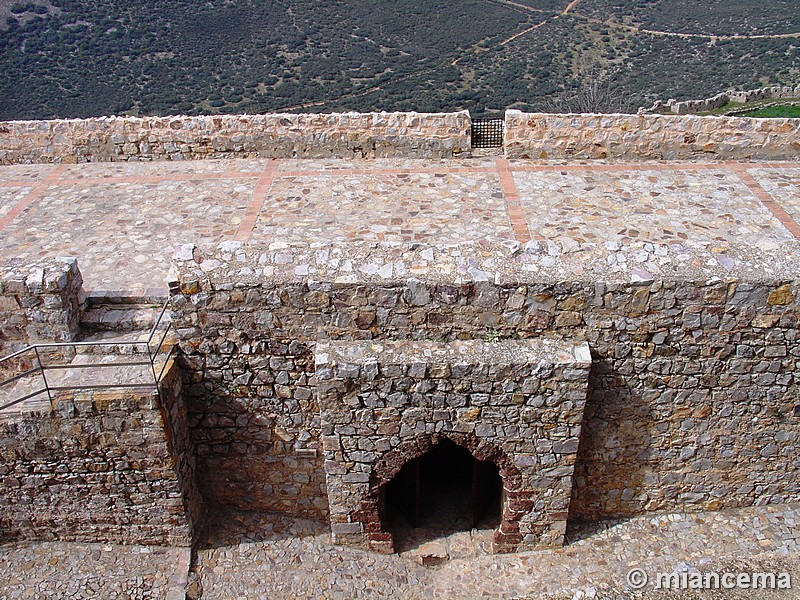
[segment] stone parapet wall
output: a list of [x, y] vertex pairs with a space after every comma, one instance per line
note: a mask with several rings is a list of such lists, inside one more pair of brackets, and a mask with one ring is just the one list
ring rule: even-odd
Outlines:
[[633, 160], [650, 159], [681, 160], [736, 160], [747, 159], [770, 160], [797, 160], [800, 155], [800, 119], [758, 119], [743, 117], [704, 117], [689, 115], [607, 115], [523, 113], [515, 110], [507, 110], [505, 121], [505, 152], [507, 158], [556, 159], [595, 159], [600, 158]]
[[622, 270], [610, 270], [602, 249], [561, 255], [558, 262], [538, 245], [463, 245], [439, 248], [395, 245], [307, 246], [227, 244], [193, 253], [198, 258], [177, 263], [172, 302], [173, 318], [181, 338], [191, 426], [198, 448], [198, 479], [209, 500], [220, 505], [248, 506], [306, 514], [327, 515], [314, 361], [316, 344], [330, 340], [458, 340], [551, 338], [588, 341], [593, 360], [570, 511], [574, 518], [603, 518], [663, 510], [694, 510], [800, 500], [798, 449], [800, 399], [795, 374], [799, 363], [797, 262], [789, 248], [749, 256], [685, 247], [664, 247], [647, 259], [641, 247], [615, 249]]
[[471, 120], [467, 111], [455, 113], [360, 113], [235, 115], [227, 116], [121, 117], [43, 121], [17, 121], [0, 123], [0, 164], [37, 163], [68, 163], [149, 160], [176, 160], [245, 157], [286, 158], [374, 158], [391, 157], [446, 158], [470, 155]]
[[[393, 157], [442, 158], [465, 157], [471, 155], [471, 118], [467, 111], [452, 113], [363, 113], [148, 117], [108, 117], [80, 120], [26, 121], [0, 123], [0, 164], [100, 162], [142, 160], [180, 160], [247, 157], [284, 158], [376, 158]], [[800, 119], [755, 119], [735, 117], [698, 117], [690, 115], [589, 115], [525, 113], [508, 109], [505, 121], [505, 153], [508, 158], [558, 159], [565, 158], [673, 159], [796, 159], [800, 154]]]
[[323, 342], [316, 345], [316, 376], [333, 540], [379, 551], [393, 552], [393, 539], [380, 515], [383, 489], [407, 462], [418, 457], [439, 440], [450, 439], [471, 450], [476, 459], [493, 461], [499, 468], [505, 497], [501, 521], [493, 540], [495, 550], [502, 552], [563, 545], [590, 364], [589, 347], [540, 338], [535, 340], [429, 342], [425, 341], [345, 342]]
[[185, 408], [180, 397], [180, 374], [173, 364], [164, 374], [161, 402], [156, 392], [116, 391], [92, 391], [59, 395], [48, 408], [27, 408], [24, 403], [0, 413], [0, 539], [34, 539], [190, 546], [200, 514], [199, 496], [192, 488], [192, 455], [186, 430]]
[[63, 258], [43, 261], [22, 266], [10, 264], [0, 268], [0, 356], [4, 356], [33, 343], [72, 341], [77, 334], [82, 313], [85, 307], [85, 296], [82, 284], [82, 277], [75, 258]]

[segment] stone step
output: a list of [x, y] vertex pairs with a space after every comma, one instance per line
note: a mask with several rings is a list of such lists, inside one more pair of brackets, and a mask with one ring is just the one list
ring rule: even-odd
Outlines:
[[[96, 332], [123, 332], [148, 331], [152, 328], [161, 312], [165, 298], [160, 297], [89, 294], [87, 301], [87, 308], [81, 320], [81, 328], [84, 333], [83, 337]], [[167, 311], [162, 318], [162, 322], [169, 322], [169, 315]]]
[[[126, 306], [102, 305], [102, 306], [90, 308], [86, 310], [81, 320], [81, 329], [88, 332], [108, 331], [123, 332], [150, 330], [155, 323], [161, 311], [161, 306], [150, 306], [134, 305]], [[162, 322], [169, 319], [169, 315], [165, 312]]]
[[[79, 341], [99, 343], [98, 345], [88, 346], [83, 345], [75, 346], [76, 354], [103, 354], [126, 355], [148, 355], [148, 349], [147, 342], [150, 335], [150, 329], [129, 331], [124, 330], [85, 332]], [[163, 340], [162, 351], [166, 351], [178, 341], [173, 329], [165, 333], [169, 320], [163, 320], [149, 343], [151, 353], [156, 353], [159, 343]]]

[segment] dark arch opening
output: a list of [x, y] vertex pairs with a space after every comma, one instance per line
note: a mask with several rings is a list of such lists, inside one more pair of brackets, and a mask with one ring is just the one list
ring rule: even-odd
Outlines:
[[384, 486], [382, 497], [382, 518], [385, 530], [392, 534], [396, 551], [401, 552], [432, 540], [444, 537], [454, 533], [476, 529], [496, 529], [501, 520], [503, 486], [498, 466], [492, 462], [478, 460], [466, 449], [444, 438], [424, 454], [407, 462], [391, 481]]

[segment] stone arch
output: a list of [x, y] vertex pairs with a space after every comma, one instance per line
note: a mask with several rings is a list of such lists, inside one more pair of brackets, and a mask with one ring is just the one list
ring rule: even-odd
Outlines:
[[349, 514], [351, 522], [360, 522], [368, 538], [370, 547], [374, 550], [390, 553], [394, 551], [393, 535], [385, 529], [385, 521], [381, 512], [380, 499], [382, 490], [400, 471], [410, 461], [423, 456], [444, 440], [448, 440], [467, 450], [478, 460], [492, 462], [498, 467], [505, 499], [504, 504], [501, 508], [501, 522], [493, 537], [493, 548], [495, 552], [508, 552], [516, 550], [521, 540], [519, 518], [530, 510], [532, 503], [524, 489], [522, 474], [510, 456], [499, 446], [472, 433], [445, 431], [432, 434], [423, 434], [404, 440], [394, 448], [384, 453], [373, 465], [369, 482], [369, 491], [361, 500], [360, 507]]

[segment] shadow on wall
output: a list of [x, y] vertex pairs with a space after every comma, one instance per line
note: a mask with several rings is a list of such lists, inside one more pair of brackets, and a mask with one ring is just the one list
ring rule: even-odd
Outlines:
[[[235, 356], [231, 364], [217, 373], [214, 363], [205, 365], [209, 377], [205, 382], [187, 386], [189, 426], [196, 450], [197, 480], [205, 501], [212, 511], [278, 511], [297, 518], [325, 520], [328, 516], [323, 459], [316, 447], [319, 441], [318, 410], [309, 381], [313, 373], [313, 354], [306, 345], [295, 344], [290, 355], [289, 345], [270, 342], [270, 347], [257, 354]], [[188, 378], [198, 365], [192, 363], [198, 358], [182, 356]]]
[[262, 406], [253, 406], [244, 398], [217, 399], [209, 404], [195, 398], [190, 403], [192, 433], [197, 451], [197, 471], [198, 483], [209, 506], [216, 510], [227, 508], [235, 510], [280, 511], [299, 517], [322, 518], [328, 516], [324, 492], [324, 471], [321, 456], [298, 457], [295, 451], [295, 434], [280, 425], [277, 416]]
[[647, 478], [656, 474], [650, 467], [653, 433], [656, 423], [652, 400], [661, 393], [657, 390], [634, 389], [625, 384], [629, 379], [613, 369], [612, 361], [594, 355], [589, 378], [589, 392], [584, 412], [580, 440], [577, 454], [568, 523], [583, 530], [582, 523], [618, 517], [628, 517], [646, 510], [649, 499], [644, 490]]

